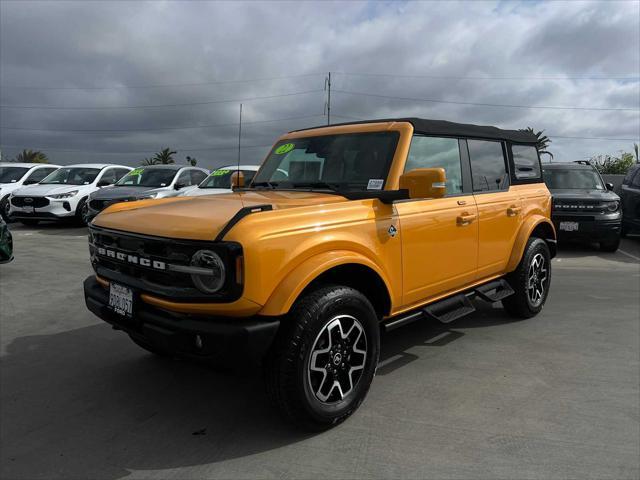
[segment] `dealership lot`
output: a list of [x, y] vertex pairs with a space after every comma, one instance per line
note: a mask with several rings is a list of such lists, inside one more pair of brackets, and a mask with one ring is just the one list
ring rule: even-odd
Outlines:
[[528, 321], [510, 321], [501, 309], [486, 305], [475, 314], [447, 326], [425, 322], [394, 331], [383, 339], [381, 365], [366, 403], [352, 418], [336, 429], [317, 435], [300, 433], [283, 424], [266, 403], [259, 372], [224, 373], [188, 362], [158, 359], [136, 347], [124, 334], [112, 330], [85, 309], [81, 282], [90, 272], [85, 228], [43, 225], [33, 228], [12, 224], [16, 261], [0, 267], [0, 325], [2, 357], [0, 368], [1, 478], [306, 478], [310, 477], [449, 478], [638, 478], [640, 453], [640, 237], [624, 240], [619, 252], [607, 255], [588, 247], [563, 248], [554, 263], [551, 293], [543, 314]]

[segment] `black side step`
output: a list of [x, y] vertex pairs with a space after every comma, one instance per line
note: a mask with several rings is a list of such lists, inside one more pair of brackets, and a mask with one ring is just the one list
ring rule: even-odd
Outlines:
[[476, 310], [467, 295], [463, 294], [458, 294], [456, 295], [426, 306], [423, 310], [426, 314], [442, 323], [449, 323]]
[[514, 290], [510, 286], [504, 279], [499, 279], [480, 286], [475, 289], [475, 293], [482, 299], [488, 302], [497, 302], [513, 294]]

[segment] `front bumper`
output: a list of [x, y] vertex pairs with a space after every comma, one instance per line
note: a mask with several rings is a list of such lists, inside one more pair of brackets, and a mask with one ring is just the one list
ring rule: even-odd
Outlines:
[[52, 220], [74, 217], [77, 204], [77, 200], [73, 199], [61, 199], [57, 200], [48, 198], [49, 204], [42, 207], [21, 207], [11, 204], [11, 207], [9, 215], [11, 219], [25, 219]]
[[84, 280], [85, 301], [89, 310], [116, 329], [121, 330], [147, 343], [180, 356], [200, 359], [230, 366], [258, 362], [263, 358], [273, 341], [280, 324], [279, 320], [264, 317], [232, 318], [204, 316], [171, 312], [157, 308], [140, 301], [135, 304], [134, 319], [128, 319], [112, 312], [108, 307], [109, 291], [99, 283], [93, 275]]
[[[616, 238], [620, 235], [622, 218], [620, 211], [615, 213], [592, 215], [570, 214], [563, 213], [553, 214], [552, 219], [559, 240], [587, 240], [596, 241]], [[578, 231], [565, 231], [560, 228], [561, 222], [574, 222], [578, 223]]]

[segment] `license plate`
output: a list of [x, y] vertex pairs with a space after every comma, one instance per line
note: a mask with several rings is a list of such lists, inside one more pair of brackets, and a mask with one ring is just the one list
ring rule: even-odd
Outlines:
[[26, 214], [27, 213], [35, 213], [35, 207], [31, 206], [29, 206], [25, 207]]
[[110, 283], [109, 306], [111, 310], [120, 315], [131, 318], [133, 315], [133, 291], [129, 288], [112, 282]]
[[578, 231], [579, 229], [579, 223], [577, 222], [560, 222], [559, 229], [563, 231], [569, 231], [567, 232], [574, 231]]

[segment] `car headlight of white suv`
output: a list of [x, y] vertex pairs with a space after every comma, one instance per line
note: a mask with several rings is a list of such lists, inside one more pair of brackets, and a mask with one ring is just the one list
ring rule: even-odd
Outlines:
[[51, 195], [48, 197], [55, 199], [63, 199], [70, 198], [78, 194], [78, 190], [75, 190], [64, 193], [63, 193]]

